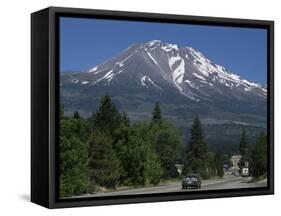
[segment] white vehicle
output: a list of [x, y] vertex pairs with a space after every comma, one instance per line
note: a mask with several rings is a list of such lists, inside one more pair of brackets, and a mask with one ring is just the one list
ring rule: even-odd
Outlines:
[[245, 168], [247, 167], [243, 168], [242, 169], [242, 177], [246, 177], [249, 176], [249, 168]]

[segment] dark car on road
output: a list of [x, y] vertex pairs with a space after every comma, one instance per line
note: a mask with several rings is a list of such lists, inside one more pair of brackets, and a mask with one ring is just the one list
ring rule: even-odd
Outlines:
[[182, 187], [183, 189], [192, 188], [197, 188], [197, 189], [201, 188], [201, 179], [199, 174], [189, 174], [185, 176], [182, 181]]

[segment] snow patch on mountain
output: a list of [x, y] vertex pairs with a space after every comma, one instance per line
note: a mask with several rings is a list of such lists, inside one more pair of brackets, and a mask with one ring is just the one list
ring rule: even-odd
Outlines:
[[200, 100], [200, 99], [195, 97], [195, 95], [190, 91], [186, 91], [188, 92], [180, 93], [182, 94], [186, 97], [196, 102], [199, 102]]
[[204, 70], [200, 70], [200, 71], [204, 76], [209, 77], [209, 73]]
[[[89, 73], [91, 73], [95, 75], [99, 74], [99, 73], [101, 73], [105, 71], [108, 69], [107, 67], [101, 69], [98, 69], [98, 66], [96, 66], [96, 69], [95, 69], [92, 72], [90, 72], [91, 70], [88, 71]], [[95, 67], [94, 68], [95, 68]]]
[[181, 58], [180, 63], [177, 68], [173, 71], [173, 80], [176, 81], [177, 84], [181, 84], [183, 79], [183, 76], [185, 72], [185, 64], [184, 59], [183, 61]]
[[166, 52], [168, 52], [172, 50], [172, 48], [168, 46], [163, 46], [160, 48]]
[[161, 45], [161, 49], [165, 51], [166, 52], [170, 52], [171, 50], [175, 50], [179, 51], [179, 49], [177, 45], [170, 44], [166, 44], [162, 46]]
[[124, 66], [123, 62], [118, 62], [116, 63], [119, 67], [123, 67]]
[[[215, 64], [213, 64], [211, 60], [207, 59], [202, 53], [190, 47], [188, 47], [189, 53], [192, 56], [193, 60], [193, 65], [206, 77], [210, 77], [211, 73], [213, 76], [212, 81], [216, 81], [223, 85], [232, 89], [234, 86], [237, 87], [242, 84], [245, 88], [243, 89], [248, 92], [255, 88], [261, 89], [263, 92], [263, 89], [261, 85], [244, 79], [242, 79], [237, 75], [228, 71], [227, 69], [222, 66]], [[199, 78], [201, 77], [202, 78], [199, 74], [194, 75]]]
[[183, 81], [188, 84], [191, 88], [195, 88], [195, 86], [192, 81], [188, 80]]
[[94, 85], [99, 82], [110, 77], [113, 71], [113, 69], [109, 71], [104, 75], [104, 76], [94, 82], [93, 81], [93, 85]]
[[119, 62], [116, 62], [116, 63], [119, 67], [123, 67], [124, 66], [124, 62], [126, 62], [128, 60], [133, 56], [131, 55], [127, 56], [126, 58]]
[[155, 87], [161, 89], [163, 89], [157, 85], [148, 77], [147, 76], [148, 81]]
[[149, 76], [146, 75], [141, 78], [141, 82], [142, 86], [146, 87], [147, 88], [149, 87], [146, 85], [146, 81], [147, 81], [155, 87], [159, 89], [163, 89], [157, 85], [151, 80]]
[[158, 65], [157, 61], [152, 57], [151, 53], [147, 51], [147, 50], [146, 48], [146, 52], [149, 58], [157, 65]]
[[193, 75], [202, 80], [206, 81], [207, 80], [203, 77], [195, 73], [193, 73]]
[[111, 70], [107, 72], [101, 79], [101, 80], [104, 79], [108, 79], [112, 74], [113, 70]]
[[[185, 63], [183, 59], [178, 55], [179, 56], [173, 56], [169, 58], [169, 65], [172, 72], [172, 78], [175, 85], [180, 91], [184, 91], [183, 90], [181, 86], [182, 80], [183, 82], [183, 78], [185, 71]], [[176, 62], [180, 62], [179, 63], [175, 69], [173, 66]]]
[[172, 71], [172, 67], [175, 62], [182, 60], [183, 59], [179, 56], [173, 56], [169, 58], [169, 65]]
[[178, 51], [179, 51], [179, 49], [178, 45], [174, 44], [164, 43], [161, 42], [161, 40], [153, 40], [146, 43], [146, 44], [151, 50], [155, 50], [158, 47], [165, 51], [165, 52], [169, 52], [173, 50]]
[[143, 76], [141, 79], [141, 82], [142, 86], [147, 86], [145, 84], [145, 80], [147, 76]]
[[256, 83], [250, 82], [248, 80], [242, 79], [243, 82], [252, 87], [261, 88], [262, 86], [261, 85]]
[[200, 80], [200, 82], [207, 84], [209, 83], [203, 80]]
[[88, 71], [88, 72], [92, 73], [96, 71], [97, 71], [98, 67], [99, 66], [96, 66], [94, 67]]
[[121, 70], [116, 73], [111, 73], [108, 77], [104, 78], [107, 79], [109, 83], [110, 83], [113, 78], [122, 72], [123, 72], [123, 69]]
[[161, 40], [153, 40], [149, 42], [146, 44], [150, 47], [151, 47], [158, 43], [161, 43]]
[[72, 82], [75, 84], [76, 84], [80, 81], [78, 79], [74, 79]]

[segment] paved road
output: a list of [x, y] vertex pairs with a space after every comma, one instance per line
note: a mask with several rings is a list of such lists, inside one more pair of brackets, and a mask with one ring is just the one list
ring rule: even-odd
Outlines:
[[247, 183], [250, 179], [251, 178], [246, 178], [231, 176], [226, 176], [222, 179], [212, 180], [208, 180], [202, 181], [202, 185], [200, 189], [187, 189], [183, 190], [181, 187], [181, 182], [175, 182], [164, 185], [157, 186], [151, 187], [147, 187], [120, 191], [108, 192], [103, 193], [101, 192], [94, 194], [84, 195], [81, 197], [89, 197], [110, 196], [121, 195], [144, 194], [158, 193], [177, 192], [183, 192], [203, 190], [213, 190], [226, 189], [243, 188], [262, 187], [266, 187], [266, 180], [259, 182], [251, 183]]

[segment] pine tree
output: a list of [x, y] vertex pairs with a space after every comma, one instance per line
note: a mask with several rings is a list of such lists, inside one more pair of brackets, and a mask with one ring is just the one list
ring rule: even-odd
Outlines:
[[90, 134], [90, 131], [87, 123], [86, 120], [81, 117], [78, 119], [76, 119], [72, 117], [65, 117], [61, 119], [60, 128], [60, 135], [61, 135], [67, 138], [75, 137], [79, 139], [80, 141], [85, 142], [87, 141]]
[[239, 165], [240, 170], [241, 169], [246, 166], [249, 162], [250, 158], [249, 159], [249, 154], [248, 150], [249, 152], [248, 141], [246, 131], [247, 130], [243, 129], [242, 132], [240, 141], [239, 150], [241, 157], [241, 158], [238, 165]]
[[88, 149], [86, 144], [81, 142], [79, 139], [73, 136], [67, 139], [65, 136], [60, 136], [60, 197], [69, 197], [75, 195], [79, 195], [87, 193], [90, 182], [88, 172], [88, 156], [87, 158]]
[[75, 111], [73, 115], [73, 118], [76, 119], [80, 119], [80, 115], [78, 111]]
[[265, 134], [261, 134], [257, 139], [253, 147], [252, 155], [251, 168], [253, 176], [256, 177], [256, 178], [266, 174], [267, 170], [267, 137]]
[[157, 154], [150, 144], [146, 150], [146, 161], [145, 166], [144, 175], [146, 178], [146, 183], [150, 184], [157, 185], [159, 184], [162, 176], [162, 169], [160, 161]]
[[87, 124], [83, 118], [76, 119], [72, 117], [63, 117], [63, 107], [61, 107], [60, 126], [60, 137], [59, 135], [60, 143], [60, 180], [60, 197], [68, 197], [74, 195], [80, 195], [87, 192], [90, 183], [89, 179], [88, 160], [88, 146], [86, 141], [88, 138], [88, 133], [89, 135]]
[[109, 136], [114, 136], [115, 130], [120, 126], [121, 120], [121, 116], [112, 101], [109, 95], [107, 95], [103, 97], [102, 96], [100, 105], [96, 113], [92, 116], [93, 128], [99, 130], [104, 133], [111, 135]]
[[96, 130], [91, 137], [89, 141], [89, 146], [90, 150], [89, 155], [89, 162], [91, 181], [93, 181], [99, 185], [104, 186], [110, 188], [115, 188], [118, 182], [120, 175], [121, 169], [120, 162], [112, 148], [112, 141], [110, 137], [104, 133], [98, 130]]
[[136, 132], [125, 127], [122, 127], [120, 135], [118, 141], [116, 145], [116, 152], [119, 159], [122, 165], [123, 171], [120, 177], [121, 184], [126, 185], [131, 185], [136, 186], [145, 184], [144, 167], [145, 162], [144, 161], [144, 156], [145, 152], [143, 149], [144, 144], [140, 138], [134, 134]]
[[124, 111], [123, 110], [122, 117], [122, 124], [127, 127], [131, 126], [130, 125], [130, 121], [128, 117], [126, 112]]
[[184, 172], [194, 172], [199, 173], [203, 178], [207, 178], [211, 175], [209, 175], [208, 159], [209, 154], [208, 153], [208, 148], [207, 144], [204, 139], [203, 132], [200, 120], [199, 120], [198, 116], [195, 116], [192, 127], [190, 131], [190, 138], [189, 145], [187, 148], [186, 154], [186, 158]]
[[190, 139], [188, 153], [192, 155], [194, 157], [200, 159], [205, 159], [207, 155], [208, 151], [208, 147], [205, 141], [204, 140], [202, 126], [198, 116], [195, 116], [192, 127], [190, 133], [191, 133], [191, 137]]
[[247, 154], [248, 144], [247, 136], [246, 131], [244, 128], [242, 131], [241, 138], [240, 142], [239, 149], [241, 155], [244, 156]]
[[157, 102], [155, 105], [154, 109], [152, 113], [152, 123], [161, 124], [162, 122], [162, 116], [160, 106], [161, 105]]
[[115, 144], [114, 148], [117, 156], [120, 161], [122, 169], [122, 171], [120, 174], [120, 183], [124, 185], [126, 185], [128, 182], [128, 178], [126, 173], [126, 169], [125, 167], [127, 163], [127, 156], [129, 145], [129, 141], [131, 134], [131, 130], [130, 121], [126, 113], [127, 112], [123, 112], [122, 117], [122, 121], [119, 127], [116, 132], [115, 137]]
[[215, 174], [216, 176], [223, 177], [224, 173], [223, 168], [223, 159], [221, 154], [220, 153], [216, 153], [214, 159], [216, 173]]
[[152, 113], [152, 118], [150, 126], [150, 130], [151, 138], [153, 145], [159, 157], [163, 171], [163, 178], [169, 178], [174, 177], [178, 175], [175, 165], [179, 157], [180, 153], [179, 153], [181, 145], [181, 137], [178, 132], [173, 126], [173, 125], [168, 123], [168, 121], [164, 121], [162, 117], [160, 105], [159, 103], [156, 103]]
[[176, 164], [180, 154], [180, 147], [182, 146], [181, 139], [182, 138], [173, 126], [165, 122], [163, 122], [162, 126], [159, 132], [156, 136], [155, 143], [156, 152], [158, 153], [164, 173], [163, 171], [163, 177], [165, 178], [169, 178], [176, 177], [178, 174], [176, 170], [175, 164]]
[[151, 132], [148, 124], [144, 123], [138, 123], [131, 127], [129, 131], [123, 130], [124, 134], [117, 144], [117, 151], [118, 157], [122, 163], [123, 171], [121, 176], [121, 180], [124, 185], [143, 186], [147, 184], [158, 184], [162, 175], [162, 170], [158, 156], [156, 153], [151, 140], [150, 135]]

